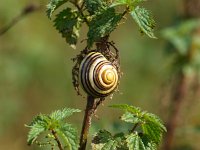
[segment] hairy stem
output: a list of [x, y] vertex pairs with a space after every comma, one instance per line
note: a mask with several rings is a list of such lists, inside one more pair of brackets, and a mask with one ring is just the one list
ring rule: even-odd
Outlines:
[[95, 98], [91, 96], [88, 96], [87, 99], [87, 103], [86, 107], [85, 114], [82, 126], [82, 130], [81, 132], [79, 150], [85, 150], [86, 148], [88, 135], [89, 133], [89, 129], [91, 125], [91, 122], [94, 111], [95, 105]]
[[55, 139], [55, 140], [57, 143], [59, 150], [64, 150], [62, 147], [62, 145], [56, 133], [57, 132], [53, 130], [51, 131]]

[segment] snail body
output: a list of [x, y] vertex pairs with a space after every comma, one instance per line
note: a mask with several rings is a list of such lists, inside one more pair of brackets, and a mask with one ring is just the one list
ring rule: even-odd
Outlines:
[[101, 53], [97, 52], [90, 52], [89, 54], [85, 56], [80, 65], [79, 72], [79, 81], [83, 89], [87, 94], [97, 98], [105, 97], [112, 93], [116, 88], [118, 83], [118, 74], [116, 69], [112, 64], [112, 63], [105, 58]]

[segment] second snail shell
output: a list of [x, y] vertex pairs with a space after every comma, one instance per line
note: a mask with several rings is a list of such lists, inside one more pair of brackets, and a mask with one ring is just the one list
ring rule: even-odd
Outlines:
[[108, 96], [110, 94], [116, 89], [118, 82], [118, 74], [116, 69], [112, 64], [112, 63], [105, 58], [101, 53], [97, 52], [91, 52], [85, 56], [80, 65], [79, 72], [79, 80], [81, 85], [83, 89], [87, 94], [97, 98], [104, 97]]

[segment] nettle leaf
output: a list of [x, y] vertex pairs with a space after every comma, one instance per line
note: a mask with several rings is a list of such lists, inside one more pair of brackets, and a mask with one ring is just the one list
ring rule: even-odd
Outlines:
[[155, 144], [148, 140], [148, 138], [144, 139], [146, 138], [141, 138], [137, 132], [135, 133], [133, 133], [126, 136], [126, 140], [128, 149], [131, 150], [156, 150], [157, 148]]
[[69, 0], [50, 0], [49, 4], [47, 6], [47, 11], [46, 11], [48, 18], [52, 19], [51, 18], [51, 17], [54, 11], [62, 5], [68, 1]]
[[54, 25], [58, 31], [63, 35], [61, 36], [65, 38], [67, 43], [69, 43], [72, 48], [76, 48], [77, 41], [79, 37], [79, 32], [81, 25], [82, 21], [79, 16], [80, 16], [78, 12], [79, 11], [73, 10], [70, 8], [66, 8], [58, 14], [56, 15], [56, 19], [54, 20], [55, 24]]
[[[27, 141], [29, 145], [33, 144], [38, 138], [40, 134], [47, 132], [46, 134], [51, 135], [51, 137], [54, 136], [53, 133], [54, 131], [59, 136], [58, 138], [62, 140], [60, 141], [64, 141], [66, 147], [71, 150], [77, 150], [78, 148], [78, 136], [77, 131], [73, 126], [69, 124], [64, 121], [65, 118], [70, 116], [74, 113], [76, 112], [80, 112], [80, 110], [76, 109], [65, 108], [62, 110], [58, 110], [53, 112], [49, 115], [41, 114], [35, 117], [31, 123], [30, 124], [25, 126], [31, 129], [30, 130], [28, 134], [28, 138]], [[44, 142], [40, 142], [38, 143], [42, 143]]]
[[40, 124], [35, 124], [32, 126], [26, 126], [31, 128], [28, 134], [28, 138], [27, 141], [28, 145], [29, 145], [33, 144], [40, 134], [46, 130], [46, 128]]
[[140, 114], [141, 112], [140, 108], [138, 107], [131, 106], [126, 104], [114, 104], [116, 105], [112, 105], [108, 107], [116, 108], [120, 109], [126, 112], [126, 111], [131, 113]]
[[92, 141], [92, 150], [113, 150], [118, 149], [118, 148], [122, 150], [124, 146], [123, 140], [125, 137], [123, 133], [120, 133], [114, 136], [111, 135], [111, 133], [105, 130], [100, 130], [94, 137]]
[[166, 132], [166, 129], [162, 122], [156, 115], [149, 113], [145, 113], [143, 116], [144, 123], [140, 126], [142, 126], [143, 133], [147, 135], [148, 139], [149, 138], [157, 144], [159, 144], [162, 138], [163, 131], [164, 132]]
[[121, 19], [122, 19], [122, 15], [120, 14], [116, 14], [115, 9], [113, 8], [109, 8], [96, 15], [90, 23], [89, 28], [88, 35], [87, 33], [88, 39], [88, 46], [91, 47], [93, 43], [97, 41], [102, 37], [104, 37], [108, 35], [114, 30]]
[[66, 149], [71, 150], [77, 150], [78, 148], [78, 133], [77, 129], [72, 126], [72, 125], [66, 123], [62, 125], [61, 126], [61, 127], [56, 129], [56, 131], [60, 137], [62, 137], [63, 140], [64, 138], [65, 147]]
[[131, 15], [136, 22], [140, 28], [141, 32], [146, 34], [147, 35], [152, 38], [157, 38], [154, 35], [153, 30], [155, 26], [155, 21], [154, 21], [152, 16], [151, 15], [145, 8], [142, 8], [138, 6], [132, 11], [131, 10]]
[[135, 124], [140, 123], [143, 121], [136, 115], [129, 112], [125, 112], [121, 117], [121, 121], [122, 120], [126, 122]]
[[29, 145], [33, 144], [38, 137], [41, 133], [47, 130], [48, 125], [50, 121], [48, 117], [46, 115], [40, 114], [41, 115], [36, 116], [30, 124], [31, 125], [24, 125], [29, 128], [30, 128], [30, 130], [28, 134], [28, 137], [27, 141], [28, 145]]
[[125, 104], [121, 104], [119, 105], [113, 105], [110, 107], [117, 108], [121, 109], [126, 112], [121, 116], [121, 120], [125, 121], [126, 122], [131, 123], [135, 126], [137, 123], [139, 127], [140, 125], [143, 132], [141, 133], [147, 137], [149, 141], [151, 141], [157, 145], [160, 143], [163, 133], [166, 132], [166, 129], [162, 122], [156, 115], [149, 113], [148, 113], [145, 111], [141, 111], [140, 108], [132, 106], [130, 106]]
[[64, 118], [71, 116], [73, 113], [80, 112], [82, 111], [78, 109], [64, 108], [63, 110], [59, 110], [55, 111], [50, 114], [50, 118], [54, 119], [55, 120], [61, 120], [66, 119]]
[[111, 5], [110, 7], [120, 6], [121, 5], [125, 5], [129, 7], [129, 8], [133, 8], [135, 6], [139, 3], [147, 0], [115, 0]]
[[105, 0], [85, 0], [85, 4], [88, 11], [91, 15], [92, 15], [98, 12], [105, 10], [107, 8], [107, 4]]

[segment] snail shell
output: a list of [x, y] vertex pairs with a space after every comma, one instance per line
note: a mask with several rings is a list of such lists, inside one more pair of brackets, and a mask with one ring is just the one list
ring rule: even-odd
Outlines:
[[97, 98], [104, 97], [108, 96], [110, 94], [116, 89], [118, 82], [118, 74], [116, 69], [112, 64], [112, 63], [105, 58], [101, 53], [97, 52], [90, 52], [89, 54], [85, 56], [80, 65], [79, 72], [79, 80], [81, 85], [83, 89], [87, 94]]

